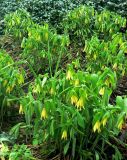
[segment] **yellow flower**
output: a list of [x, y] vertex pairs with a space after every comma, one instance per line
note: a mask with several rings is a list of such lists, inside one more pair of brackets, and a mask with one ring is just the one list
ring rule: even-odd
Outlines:
[[113, 69], [116, 70], [117, 70], [117, 63], [116, 63], [113, 65]]
[[79, 84], [79, 79], [76, 79], [74, 83], [75, 86], [78, 86]]
[[54, 95], [55, 92], [53, 88], [50, 89], [50, 94], [53, 95]]
[[45, 34], [45, 40], [47, 41], [49, 36], [47, 31]]
[[20, 84], [24, 83], [24, 78], [22, 74], [19, 74], [18, 77], [18, 84]]
[[62, 133], [61, 139], [67, 140], [67, 131], [65, 129]]
[[101, 69], [104, 70], [105, 68], [105, 66], [102, 66]]
[[107, 121], [107, 117], [106, 117], [102, 119], [101, 123], [103, 126], [104, 127], [106, 125]]
[[107, 78], [105, 82], [105, 83], [109, 88], [110, 82], [108, 78]]
[[81, 110], [83, 107], [84, 109], [84, 101], [82, 97], [80, 97], [80, 98], [76, 104], [77, 108], [79, 108]]
[[122, 74], [123, 77], [125, 74], [125, 69], [123, 69]]
[[8, 81], [6, 80], [4, 80], [3, 85], [5, 87]]
[[20, 103], [19, 114], [23, 114], [23, 107]]
[[121, 131], [123, 124], [123, 120], [121, 120], [118, 125], [118, 127], [117, 125], [118, 129], [120, 129]]
[[41, 91], [40, 85], [38, 83], [35, 87], [34, 85], [33, 92], [34, 93], [40, 93]]
[[11, 91], [11, 87], [9, 85], [6, 90], [6, 93], [10, 93]]
[[41, 37], [42, 36], [38, 35], [36, 36], [36, 40], [40, 42], [41, 41]]
[[94, 126], [93, 129], [93, 130], [95, 133], [97, 129], [98, 133], [101, 132], [100, 127], [101, 123], [98, 121], [97, 121]]
[[47, 113], [45, 108], [43, 108], [41, 114], [41, 120], [42, 118], [45, 119], [47, 118]]
[[103, 96], [105, 91], [105, 89], [106, 88], [102, 87], [99, 92], [100, 95]]
[[69, 80], [73, 79], [73, 76], [71, 71], [69, 70], [68, 70], [66, 75], [66, 79]]
[[100, 17], [99, 16], [98, 21], [101, 22], [102, 18]]
[[77, 103], [78, 99], [74, 94], [71, 98], [71, 103], [72, 105]]
[[110, 28], [109, 33], [112, 33], [114, 31], [111, 29]]

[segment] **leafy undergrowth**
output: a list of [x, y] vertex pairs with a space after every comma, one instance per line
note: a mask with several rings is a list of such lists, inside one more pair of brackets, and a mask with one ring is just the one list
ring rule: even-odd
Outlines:
[[125, 150], [127, 149], [126, 138], [127, 93], [126, 91], [127, 55], [127, 32], [121, 32], [121, 28], [126, 28], [126, 19], [115, 13], [104, 10], [100, 14], [93, 8], [86, 6], [81, 6], [69, 13], [61, 23], [63, 34], [58, 34], [56, 29], [47, 24], [39, 25], [33, 22], [30, 15], [24, 10], [20, 10], [5, 16], [5, 34], [0, 40], [1, 49], [0, 54], [0, 118], [1, 122], [0, 135], [0, 157], [2, 160], [7, 159], [11, 160], [46, 159], [84, 160], [85, 159], [126, 159], [127, 156]]

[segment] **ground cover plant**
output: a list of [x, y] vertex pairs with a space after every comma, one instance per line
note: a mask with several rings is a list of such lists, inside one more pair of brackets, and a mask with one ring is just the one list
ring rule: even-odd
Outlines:
[[[1, 160], [8, 159], [12, 160], [27, 159], [67, 159], [71, 160], [100, 159], [126, 159], [126, 153], [123, 151], [127, 149], [126, 138], [127, 95], [126, 89], [122, 96], [116, 95], [112, 101], [112, 95], [117, 88], [119, 80], [123, 79], [127, 73], [127, 33], [120, 30], [126, 27], [126, 18], [113, 12], [106, 10], [99, 12], [92, 7], [83, 5], [67, 13], [64, 19], [59, 22], [62, 34], [55, 28], [51, 27], [50, 23], [37, 24], [31, 17], [27, 11], [21, 9], [6, 15], [4, 19], [5, 25], [4, 35], [1, 39], [0, 64], [0, 95], [1, 101], [0, 116], [1, 120], [0, 141], [0, 156]], [[5, 128], [5, 119], [8, 119], [9, 127]], [[13, 123], [12, 118], [16, 117], [18, 120]], [[6, 41], [11, 38], [13, 41]], [[35, 150], [37, 147], [37, 155]]]

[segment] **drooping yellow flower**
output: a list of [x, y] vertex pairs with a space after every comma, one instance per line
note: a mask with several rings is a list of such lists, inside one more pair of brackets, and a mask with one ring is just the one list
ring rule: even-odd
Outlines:
[[47, 41], [49, 36], [47, 31], [45, 34], [45, 40]]
[[77, 108], [81, 110], [83, 107], [84, 109], [84, 101], [82, 97], [80, 97], [80, 98], [76, 104]]
[[119, 127], [117, 128], [121, 130], [123, 125], [123, 118], [119, 123], [117, 127]]
[[101, 16], [100, 18], [99, 16], [98, 21], [101, 22], [102, 20]]
[[[9, 149], [8, 146], [2, 143], [0, 146], [0, 152], [3, 153], [8, 153]], [[0, 155], [0, 160], [5, 160], [5, 159], [4, 155]]]
[[104, 127], [106, 125], [107, 121], [107, 117], [106, 117], [102, 119], [101, 123], [103, 126]]
[[22, 104], [20, 104], [19, 113], [19, 114], [23, 114], [24, 113]]
[[105, 92], [105, 88], [103, 87], [102, 87], [99, 92], [100, 95], [103, 96]]
[[8, 82], [7, 80], [4, 80], [3, 84], [4, 88]]
[[110, 28], [109, 33], [112, 33], [114, 31], [111, 29]]
[[69, 80], [73, 79], [73, 75], [71, 71], [69, 70], [68, 70], [66, 75], [66, 79]]
[[62, 133], [61, 139], [67, 140], [67, 131], [65, 129]]
[[74, 86], [78, 86], [79, 84], [79, 79], [76, 79], [74, 83]]
[[41, 36], [40, 35], [36, 35], [36, 40], [40, 42], [41, 40]]
[[125, 69], [123, 69], [122, 74], [123, 77], [125, 74]]
[[100, 127], [101, 123], [98, 121], [97, 121], [94, 126], [93, 129], [94, 132], [98, 131], [99, 134], [101, 132]]
[[47, 113], [45, 108], [43, 108], [41, 114], [41, 119], [46, 119], [47, 117]]
[[50, 89], [50, 94], [53, 95], [55, 94], [55, 92], [53, 88]]
[[78, 101], [78, 99], [74, 94], [71, 98], [71, 103], [72, 105], [77, 103]]
[[109, 88], [110, 82], [111, 81], [107, 78], [105, 82], [105, 83]]
[[117, 63], [116, 63], [113, 65], [113, 69], [116, 70], [117, 70]]
[[41, 88], [39, 84], [35, 85], [33, 89], [33, 93], [40, 93], [41, 92]]
[[6, 90], [6, 93], [10, 93], [11, 91], [11, 87], [9, 85]]
[[104, 64], [101, 68], [103, 71], [105, 69], [105, 65]]

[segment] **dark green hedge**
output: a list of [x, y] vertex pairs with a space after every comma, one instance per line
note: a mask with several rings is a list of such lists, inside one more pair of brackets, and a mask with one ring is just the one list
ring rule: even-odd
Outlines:
[[94, 6], [97, 10], [101, 10], [105, 8], [109, 9], [108, 10], [116, 12], [122, 15], [123, 16], [127, 17], [127, 0], [90, 0], [89, 3]]
[[82, 4], [88, 4], [94, 6], [97, 10], [101, 10], [104, 8], [106, 8], [112, 11], [114, 11], [123, 15], [127, 17], [127, 0], [0, 0], [0, 19], [3, 19], [4, 15], [8, 13], [12, 12], [20, 8], [24, 8], [28, 11], [29, 11], [32, 16], [33, 20], [39, 23], [40, 23], [43, 21], [49, 22], [51, 24], [56, 27], [58, 26], [59, 22], [61, 22], [63, 18], [66, 14], [69, 11], [77, 7]]

